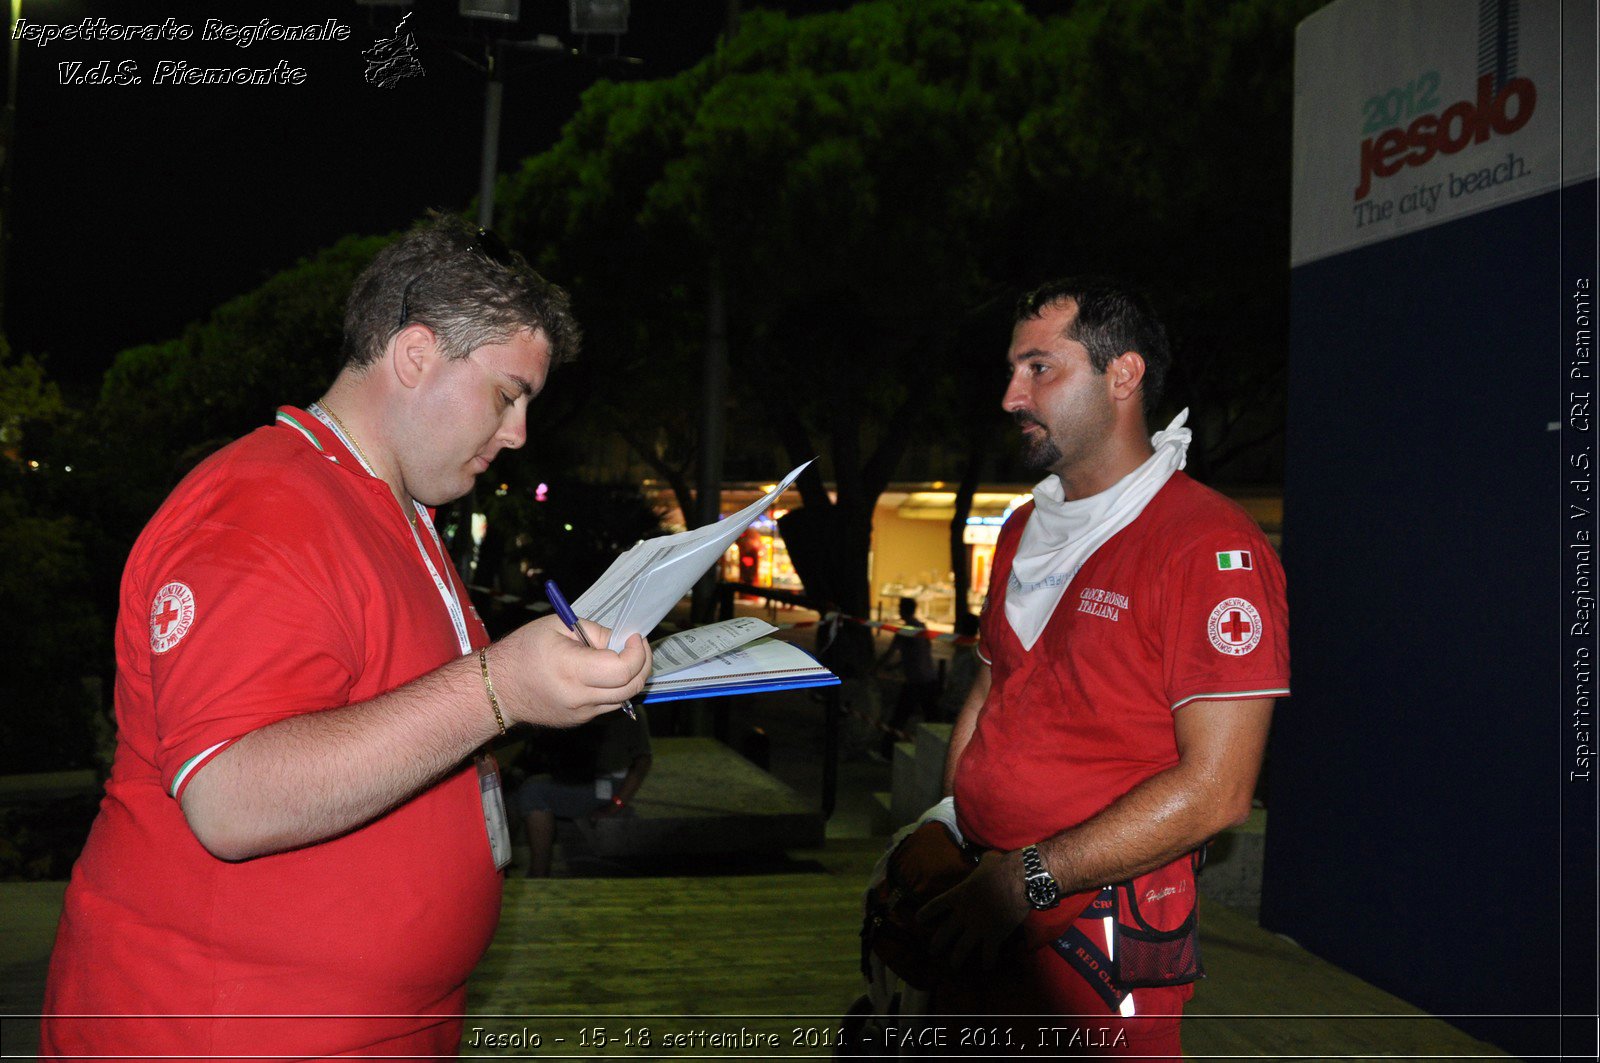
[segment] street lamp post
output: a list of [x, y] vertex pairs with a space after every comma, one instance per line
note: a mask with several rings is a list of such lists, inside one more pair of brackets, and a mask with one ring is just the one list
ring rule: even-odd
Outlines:
[[[485, 66], [486, 82], [483, 135], [479, 188], [478, 225], [492, 229], [504, 88], [502, 69], [509, 50], [545, 53], [550, 56], [579, 54], [553, 35], [541, 34], [531, 40], [510, 41], [497, 37], [487, 45]], [[573, 32], [581, 35], [600, 34], [619, 36], [627, 32], [629, 0], [569, 0], [570, 22]], [[458, 11], [462, 16], [491, 22], [516, 23], [520, 16], [520, 0], [461, 0]], [[616, 61], [637, 65], [638, 60], [614, 55]]]
[[501, 72], [500, 42], [496, 40], [488, 48], [479, 192], [478, 225], [486, 230], [492, 228], [495, 202], [495, 183], [498, 165], [498, 157], [504, 87]]
[[510, 50], [565, 56], [570, 50], [554, 35], [542, 34], [531, 40], [521, 41], [494, 40], [487, 46], [485, 71], [486, 79], [483, 132], [479, 187], [478, 224], [485, 229], [492, 228], [495, 205], [495, 193], [504, 92], [503, 66]]

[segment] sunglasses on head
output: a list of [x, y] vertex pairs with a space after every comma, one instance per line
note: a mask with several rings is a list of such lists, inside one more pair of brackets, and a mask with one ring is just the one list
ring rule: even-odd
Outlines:
[[[518, 268], [513, 253], [501, 238], [491, 230], [479, 226], [469, 248], [497, 265], [507, 269]], [[409, 298], [417, 283], [428, 270], [423, 270], [411, 279], [404, 288], [396, 329], [403, 328], [410, 318]]]

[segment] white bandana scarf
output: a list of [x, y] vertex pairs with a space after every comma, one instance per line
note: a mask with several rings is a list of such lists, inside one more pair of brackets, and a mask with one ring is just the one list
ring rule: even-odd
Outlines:
[[1152, 436], [1153, 456], [1107, 490], [1083, 499], [1066, 501], [1061, 481], [1053, 473], [1033, 489], [1034, 510], [1020, 538], [1006, 592], [1005, 615], [1025, 650], [1033, 648], [1071, 582], [1088, 559], [1103, 544], [1138, 517], [1142, 510], [1174, 473], [1184, 467], [1192, 432], [1184, 426], [1189, 411], [1185, 409], [1162, 431]]

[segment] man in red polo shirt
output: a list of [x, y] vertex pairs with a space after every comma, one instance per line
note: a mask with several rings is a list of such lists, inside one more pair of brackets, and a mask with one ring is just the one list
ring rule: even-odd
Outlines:
[[169, 1055], [199, 1057], [453, 1054], [459, 1040], [467, 977], [488, 944], [498, 918], [501, 874], [508, 853], [503, 802], [485, 743], [518, 721], [569, 728], [617, 707], [641, 688], [649, 670], [649, 650], [635, 637], [620, 654], [586, 647], [554, 617], [532, 622], [492, 646], [433, 527], [431, 509], [464, 495], [501, 449], [523, 446], [527, 405], [579, 341], [565, 296], [489, 235], [438, 219], [388, 246], [356, 282], [347, 306], [343, 368], [326, 395], [306, 409], [280, 408], [274, 422], [211, 456], [176, 488], [139, 537], [125, 568], [116, 634], [118, 747], [105, 798], [68, 889], [46, 989], [43, 1056]]
[[1181, 472], [1190, 435], [1181, 416], [1152, 438], [1145, 419], [1158, 402], [1169, 359], [1164, 329], [1141, 297], [1108, 285], [1068, 280], [1041, 288], [1021, 302], [1008, 356], [1010, 380], [1002, 405], [1021, 424], [1028, 462], [1051, 473], [1001, 530], [981, 630], [979, 674], [953, 728], [945, 779], [964, 839], [988, 850], [972, 875], [923, 909], [933, 948], [960, 970], [989, 969], [946, 989], [938, 1006], [982, 1013], [1090, 1016], [1016, 1029], [1017, 1048], [1125, 1056], [1180, 1056], [1179, 1014], [1201, 972], [1196, 948], [1193, 855], [1211, 836], [1248, 816], [1275, 698], [1288, 694], [1287, 617], [1283, 573], [1269, 544], [1243, 510]]

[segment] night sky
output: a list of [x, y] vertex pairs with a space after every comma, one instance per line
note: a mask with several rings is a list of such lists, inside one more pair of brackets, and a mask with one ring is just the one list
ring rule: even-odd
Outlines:
[[[483, 75], [450, 51], [481, 60], [486, 23], [458, 18], [456, 0], [417, 0], [410, 18], [424, 75], [383, 88], [366, 81], [363, 51], [391, 33], [403, 9], [285, 0], [138, 3], [107, 0], [23, 0], [23, 19], [34, 24], [75, 24], [85, 17], [144, 24], [172, 19], [195, 30], [188, 40], [20, 43], [12, 233], [5, 326], [14, 350], [39, 356], [75, 402], [89, 397], [118, 350], [179, 335], [185, 324], [348, 233], [381, 233], [404, 227], [427, 208], [464, 209], [477, 192], [483, 120]], [[620, 40], [621, 53], [645, 60], [637, 75], [589, 61], [516, 56], [507, 67], [500, 172], [552, 143], [586, 87], [602, 76], [662, 77], [691, 65], [712, 50], [727, 9], [725, 0], [633, 0], [630, 32]], [[201, 40], [208, 18], [237, 26], [263, 20], [294, 26], [334, 19], [351, 29], [347, 41], [259, 41], [248, 47]], [[305, 71], [301, 85], [154, 84], [162, 60], [198, 67], [290, 67]], [[521, 20], [507, 32], [518, 40], [549, 32], [575, 46], [565, 0], [523, 0]], [[141, 84], [61, 84], [62, 63], [81, 62], [86, 73], [106, 59], [113, 75], [124, 60], [136, 63]], [[614, 37], [593, 37], [590, 54], [612, 54]]]

